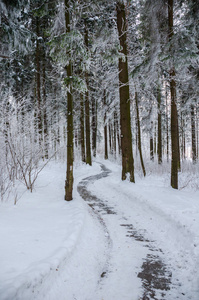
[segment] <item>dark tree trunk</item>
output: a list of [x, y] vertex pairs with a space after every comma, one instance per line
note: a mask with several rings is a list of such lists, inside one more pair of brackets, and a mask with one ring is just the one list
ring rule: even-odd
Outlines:
[[[171, 185], [174, 189], [178, 189], [178, 179], [179, 161], [180, 163], [179, 156], [179, 139], [178, 118], [177, 108], [176, 97], [176, 89], [175, 74], [175, 70], [173, 65], [169, 73], [170, 75], [170, 83], [171, 105], [171, 156], [172, 154], [171, 161]], [[170, 51], [172, 54], [172, 50], [173, 46], [172, 44], [173, 32], [173, 0], [168, 0], [168, 26], [169, 31], [168, 36], [170, 44]]]
[[121, 144], [120, 131], [118, 117], [117, 111], [115, 111], [115, 116], [116, 130], [117, 139], [118, 145], [118, 153], [120, 156], [121, 152]]
[[94, 99], [92, 99], [92, 146], [93, 156], [96, 157], [96, 149], [97, 133], [97, 111], [96, 100]]
[[195, 121], [195, 109], [194, 105], [191, 105], [191, 132], [192, 148], [192, 159], [194, 164], [195, 164], [197, 159], [196, 150], [196, 136]]
[[154, 161], [154, 157], [153, 144], [153, 123], [151, 120], [150, 138], [150, 160], [153, 161]]
[[[176, 95], [176, 89], [175, 80], [173, 79], [172, 78], [170, 82], [171, 98], [171, 152], [172, 156], [171, 161], [171, 186], [176, 189], [178, 189], [178, 164], [179, 158], [178, 139], [178, 119], [177, 114]], [[169, 75], [174, 76], [174, 72]]]
[[115, 158], [116, 158], [116, 151], [117, 137], [117, 126], [116, 122], [117, 118], [117, 114], [115, 110], [114, 113], [114, 117], [113, 132], [113, 150]]
[[[90, 165], [92, 165], [91, 156], [91, 151], [90, 134], [90, 107], [89, 98], [89, 94], [88, 89], [85, 93], [85, 116], [86, 134], [86, 163]], [[85, 74], [86, 77], [87, 89], [89, 88], [88, 78], [88, 74]]]
[[136, 131], [136, 135], [135, 137], [136, 139], [135, 138], [136, 145], [136, 158], [138, 155], [138, 127], [137, 118], [135, 118], [135, 123], [136, 129], [135, 127]]
[[129, 87], [128, 70], [127, 47], [127, 25], [125, 7], [124, 3], [118, 1], [116, 6], [117, 14], [117, 25], [120, 45], [121, 49], [120, 51], [124, 56], [124, 58], [119, 58], [119, 83], [120, 105], [120, 115], [121, 137], [122, 161], [122, 180], [126, 180], [128, 172], [130, 175], [130, 181], [135, 183], [134, 174], [134, 162], [132, 148], [132, 136], [131, 129], [130, 106], [130, 98]]
[[104, 89], [104, 100], [103, 98], [104, 102], [103, 100], [104, 108], [104, 152], [105, 150], [104, 155], [104, 159], [108, 159], [108, 146], [107, 131], [107, 122], [106, 113], [107, 109], [106, 96], [106, 92]]
[[44, 138], [44, 156], [47, 160], [48, 158], [48, 128], [47, 115], [47, 111], [46, 94], [46, 75], [45, 58], [45, 52], [43, 49], [43, 67], [42, 65], [43, 71], [43, 80], [42, 84], [43, 96], [43, 116]]
[[36, 17], [36, 33], [37, 37], [36, 44], [36, 86], [37, 104], [37, 125], [39, 137], [39, 141], [41, 144], [42, 136], [42, 120], [41, 101], [41, 61], [41, 48], [39, 43], [40, 29], [39, 31], [40, 26], [39, 17]]
[[185, 157], [184, 140], [184, 136], [185, 134], [184, 127], [184, 123], [183, 114], [181, 111], [181, 156], [183, 160]]
[[154, 134], [154, 155], [158, 154], [157, 153], [157, 125], [155, 120]]
[[109, 121], [109, 126], [108, 124], [109, 132], [109, 145], [110, 153], [112, 154], [113, 153], [112, 148], [112, 124], [110, 123], [110, 119]]
[[81, 108], [80, 115], [80, 134], [81, 146], [81, 150], [82, 162], [86, 162], [85, 155], [85, 137], [84, 133], [85, 129], [84, 122], [84, 101], [83, 94], [80, 95], [81, 99], [80, 104]]
[[[71, 89], [67, 91], [67, 168], [65, 186], [65, 200], [69, 201], [73, 199], [72, 195], [73, 189], [73, 137], [73, 102], [72, 89], [73, 88], [69, 87]], [[70, 33], [70, 21], [69, 4], [69, 0], [65, 0], [65, 17], [66, 33]], [[69, 60], [69, 62], [67, 66], [66, 67], [67, 73], [67, 77], [70, 78], [72, 77], [72, 69], [71, 60]]]
[[158, 147], [157, 151], [158, 157], [158, 164], [162, 164], [162, 121], [161, 104], [161, 91], [159, 86], [158, 88], [157, 94], [158, 110]]
[[144, 176], [146, 176], [146, 172], [143, 159], [142, 152], [141, 137], [140, 123], [139, 114], [138, 96], [137, 92], [135, 92], [135, 96], [136, 108], [137, 121], [138, 131], [138, 148], [140, 156], [140, 160], [143, 173]]
[[184, 134], [183, 142], [184, 148], [183, 146], [184, 152], [184, 159], [186, 159], [186, 135]]
[[[91, 150], [90, 133], [90, 111], [89, 94], [89, 86], [88, 73], [86, 70], [85, 74], [85, 78], [87, 87], [87, 91], [85, 93], [85, 111], [86, 129], [86, 163], [90, 165], [92, 165], [91, 154]], [[88, 31], [86, 21], [86, 19], [84, 23], [85, 27], [85, 44], [88, 50]]]
[[167, 84], [166, 87], [166, 143], [167, 147], [166, 145], [167, 162], [169, 162], [169, 123], [168, 108], [168, 101], [167, 96], [168, 98], [167, 88]]

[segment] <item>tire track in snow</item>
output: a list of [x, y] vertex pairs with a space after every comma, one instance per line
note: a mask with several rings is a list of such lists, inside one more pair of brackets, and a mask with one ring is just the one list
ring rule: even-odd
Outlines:
[[97, 206], [99, 206], [104, 210], [106, 210], [108, 214], [112, 214], [116, 213], [112, 211], [112, 207], [110, 207], [106, 205], [99, 199], [94, 195], [91, 194], [87, 189], [87, 185], [90, 183], [100, 179], [108, 176], [111, 171], [105, 167], [106, 166], [100, 164], [103, 172], [99, 174], [90, 176], [85, 178], [79, 182], [78, 187], [77, 185], [77, 190], [80, 195], [88, 204], [92, 209], [97, 217], [98, 220], [102, 226], [106, 237], [107, 239], [107, 247], [108, 245], [107, 253], [107, 257], [100, 277], [98, 283], [99, 284], [103, 278], [108, 275], [107, 274], [109, 269], [110, 253], [110, 249], [112, 248], [112, 241], [107, 227], [105, 222], [98, 211], [98, 210], [95, 209], [95, 205], [97, 202]]
[[[161, 299], [165, 299], [165, 291], [169, 290], [170, 288], [172, 274], [164, 263], [158, 253], [162, 252], [163, 253], [161, 249], [156, 249], [154, 245], [154, 241], [151, 241], [146, 238], [144, 233], [139, 231], [132, 224], [124, 223], [119, 225], [127, 230], [126, 237], [133, 239], [139, 243], [143, 243], [143, 247], [148, 247], [149, 252], [144, 260], [140, 271], [137, 276], [141, 279], [144, 291], [143, 295], [138, 300], [145, 300], [149, 299], [160, 300], [158, 298], [161, 294]], [[112, 240], [106, 224], [103, 218], [103, 215], [118, 215], [114, 208], [109, 206], [102, 200], [97, 197], [87, 190], [87, 185], [92, 182], [106, 177], [112, 172], [102, 164], [100, 164], [102, 171], [102, 173], [92, 176], [87, 177], [81, 181], [78, 185], [77, 189], [82, 198], [86, 201], [96, 214], [99, 221], [102, 225], [106, 234], [108, 246], [109, 254], [107, 255], [107, 259], [105, 263], [105, 266], [101, 274], [101, 278], [99, 280], [99, 284], [103, 279], [104, 277], [108, 277], [110, 272], [112, 272], [109, 265], [110, 255], [110, 251], [112, 247]], [[129, 219], [123, 218], [127, 221]]]

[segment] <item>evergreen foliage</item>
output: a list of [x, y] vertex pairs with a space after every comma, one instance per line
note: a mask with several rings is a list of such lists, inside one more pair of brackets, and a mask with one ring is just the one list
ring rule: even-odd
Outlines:
[[[199, 7], [197, 1], [173, 0], [173, 29], [170, 33], [168, 18], [168, 7], [170, 0], [107, 1], [73, 0], [68, 1], [68, 9], [71, 19], [68, 31], [65, 27], [65, 2], [45, 0], [15, 1], [0, 0], [0, 49], [1, 125], [0, 136], [1, 148], [0, 163], [1, 169], [0, 188], [2, 197], [13, 185], [16, 180], [22, 180], [29, 189], [33, 189], [34, 175], [51, 157], [66, 159], [67, 131], [67, 93], [73, 96], [73, 138], [75, 149], [74, 154], [81, 150], [83, 160], [91, 164], [92, 156], [96, 156], [105, 148], [107, 157], [121, 157], [120, 90], [129, 84], [129, 98], [132, 139], [133, 150], [137, 153], [138, 148], [142, 149], [141, 165], [144, 169], [144, 160], [151, 160], [155, 165], [158, 154], [160, 164], [164, 162], [164, 158], [171, 162], [172, 154], [171, 147], [172, 99], [175, 95], [176, 113], [179, 128], [176, 134], [178, 141], [178, 158], [182, 161], [187, 158], [190, 147], [192, 161], [197, 164], [199, 149], [199, 130], [198, 126], [199, 108], [199, 22]], [[117, 25], [116, 3], [125, 7], [127, 29], [125, 31], [128, 46], [125, 53], [118, 34]], [[118, 68], [118, 60], [121, 65], [127, 57], [129, 79], [121, 84], [121, 72]], [[85, 145], [90, 153], [86, 161]], [[89, 133], [86, 146], [86, 126]], [[71, 64], [71, 75], [66, 71]], [[104, 148], [104, 139], [108, 140]], [[177, 167], [180, 171], [180, 160]]]

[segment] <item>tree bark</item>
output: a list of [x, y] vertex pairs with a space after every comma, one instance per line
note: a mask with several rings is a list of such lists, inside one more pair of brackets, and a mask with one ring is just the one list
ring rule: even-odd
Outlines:
[[117, 145], [116, 147], [117, 143], [117, 123], [116, 125], [117, 116], [116, 109], [114, 112], [114, 117], [113, 132], [113, 148], [115, 159], [116, 157], [116, 153]]
[[185, 156], [184, 141], [184, 134], [185, 136], [184, 127], [184, 123], [183, 114], [181, 111], [181, 118], [180, 122], [181, 132], [181, 146], [180, 144], [181, 152], [181, 156], [183, 160]]
[[120, 132], [119, 123], [117, 111], [115, 111], [115, 116], [116, 130], [117, 139], [118, 145], [118, 153], [120, 156], [121, 152], [121, 143]]
[[92, 146], [93, 156], [96, 157], [96, 149], [97, 133], [97, 109], [96, 100], [94, 99], [92, 99]]
[[104, 102], [103, 100], [104, 108], [104, 159], [108, 159], [108, 145], [107, 130], [107, 122], [106, 113], [107, 109], [106, 96], [106, 92], [104, 89], [104, 100], [103, 98]]
[[167, 88], [167, 84], [165, 88], [166, 88], [166, 143], [167, 147], [166, 145], [167, 162], [169, 162], [169, 123], [168, 108], [168, 97]]
[[47, 111], [46, 94], [46, 69], [45, 62], [45, 52], [43, 48], [43, 62], [42, 66], [43, 76], [42, 88], [43, 94], [43, 119], [44, 137], [44, 156], [47, 160], [48, 158], [48, 128], [47, 115]]
[[[175, 73], [175, 69], [173, 65], [173, 62], [171, 62], [171, 68], [169, 73], [170, 75], [170, 83], [171, 105], [171, 157], [171, 185], [174, 189], [178, 189], [178, 173], [180, 160], [179, 157], [179, 139], [178, 118], [177, 108], [176, 97], [176, 90]], [[168, 33], [168, 37], [170, 44], [170, 53], [172, 53], [173, 43], [172, 39], [173, 37], [173, 0], [168, 0], [168, 27], [169, 31]]]
[[[67, 168], [65, 186], [65, 200], [70, 201], [74, 198], [72, 196], [73, 188], [73, 137], [73, 104], [72, 87], [70, 86], [68, 87], [67, 96]], [[65, 0], [65, 17], [66, 33], [70, 33], [70, 21], [69, 4], [69, 0]], [[70, 59], [68, 64], [66, 67], [67, 73], [67, 77], [70, 78], [72, 77], [72, 68], [71, 59]]]
[[109, 119], [109, 123], [108, 121], [109, 125], [108, 124], [109, 133], [109, 144], [110, 154], [114, 153], [113, 152], [112, 145], [112, 125]]
[[192, 159], [194, 164], [195, 164], [197, 159], [196, 150], [196, 136], [195, 121], [195, 108], [193, 104], [191, 106], [191, 132], [192, 148]]
[[146, 176], [146, 172], [143, 159], [142, 152], [141, 137], [140, 123], [139, 114], [138, 98], [138, 96], [137, 92], [135, 92], [135, 96], [136, 108], [137, 118], [138, 134], [138, 148], [140, 156], [140, 160], [143, 173], [144, 176]]
[[[176, 80], [172, 79], [170, 81], [171, 102], [171, 155], [172, 153], [171, 162], [171, 185], [174, 189], [178, 189], [178, 163], [179, 155], [178, 150], [179, 152], [178, 145], [178, 117], [177, 113], [176, 96], [176, 86], [175, 81]], [[173, 78], [175, 75], [174, 69], [173, 72], [170, 73], [171, 78]]]
[[155, 120], [154, 133], [154, 155], [158, 154], [157, 153], [157, 125]]
[[85, 137], [84, 130], [85, 132], [84, 119], [85, 121], [84, 114], [84, 101], [83, 94], [80, 95], [81, 99], [80, 104], [81, 108], [80, 113], [80, 134], [81, 146], [81, 150], [82, 162], [86, 162], [85, 155]]
[[153, 161], [154, 161], [154, 157], [153, 142], [153, 122], [151, 121], [150, 136], [150, 160]]
[[[87, 91], [85, 93], [85, 111], [86, 129], [86, 164], [92, 165], [91, 154], [91, 150], [90, 133], [90, 111], [89, 94], [89, 86], [88, 73], [86, 70], [85, 74], [85, 78], [87, 87]], [[88, 50], [88, 31], [86, 21], [86, 19], [84, 23], [85, 27], [85, 44]]]
[[158, 86], [157, 94], [158, 110], [158, 147], [157, 151], [158, 157], [158, 164], [162, 164], [162, 121], [161, 104], [161, 93], [160, 86]]
[[134, 162], [132, 148], [132, 136], [131, 129], [130, 106], [130, 98], [129, 87], [128, 70], [127, 47], [127, 25], [125, 7], [124, 3], [118, 1], [116, 5], [117, 15], [117, 25], [119, 37], [120, 47], [121, 48], [120, 53], [124, 56], [119, 58], [119, 83], [120, 105], [120, 115], [121, 137], [122, 161], [122, 180], [126, 180], [128, 172], [130, 175], [130, 181], [135, 183], [134, 174]]
[[40, 32], [39, 28], [40, 26], [39, 21], [39, 17], [36, 17], [36, 33], [37, 37], [36, 44], [36, 86], [37, 104], [37, 115], [36, 113], [37, 119], [37, 125], [39, 137], [39, 142], [41, 145], [42, 135], [42, 119], [41, 102], [41, 74], [40, 76], [41, 70], [41, 61], [40, 63], [41, 55], [41, 49], [39, 43], [39, 38]]

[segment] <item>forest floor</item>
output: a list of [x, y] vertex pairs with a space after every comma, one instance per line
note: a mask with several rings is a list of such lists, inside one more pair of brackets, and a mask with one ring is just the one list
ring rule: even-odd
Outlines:
[[74, 201], [64, 202], [64, 194], [65, 168], [64, 164], [52, 162], [42, 171], [36, 183], [33, 193], [26, 192], [21, 184], [17, 189], [17, 202], [14, 206], [15, 197], [11, 195], [8, 200], [0, 204], [0, 238], [1, 242], [0, 253], [0, 300], [58, 300], [145, 300], [149, 299], [164, 300], [187, 299], [199, 300], [199, 191], [194, 191], [190, 189], [174, 190], [170, 188], [168, 178], [164, 176], [149, 175], [144, 178], [136, 175], [136, 184], [120, 180], [121, 172], [121, 166], [111, 161], [97, 160], [92, 167], [80, 164], [75, 166]]

